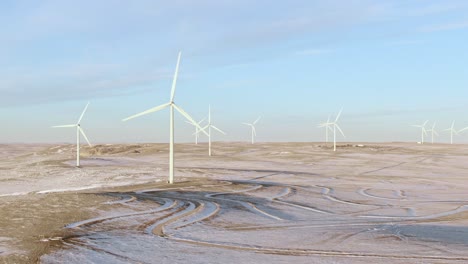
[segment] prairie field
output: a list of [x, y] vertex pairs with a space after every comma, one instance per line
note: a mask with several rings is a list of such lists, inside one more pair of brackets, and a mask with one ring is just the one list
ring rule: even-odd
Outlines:
[[175, 184], [167, 185], [168, 165], [168, 144], [112, 144], [83, 147], [81, 167], [75, 168], [75, 145], [41, 145], [5, 144], [0, 146], [0, 263], [221, 263], [285, 263], [468, 263], [468, 149], [466, 145], [394, 143], [343, 143], [334, 153], [330, 143], [267, 143], [213, 142], [213, 156], [209, 158], [206, 144], [175, 144]]

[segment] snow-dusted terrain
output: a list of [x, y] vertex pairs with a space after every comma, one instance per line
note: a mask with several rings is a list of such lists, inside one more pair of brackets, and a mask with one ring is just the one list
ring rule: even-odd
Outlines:
[[208, 157], [206, 145], [182, 144], [176, 146], [176, 185], [166, 185], [168, 157], [166, 144], [120, 145], [102, 145], [83, 149], [82, 168], [74, 168], [74, 147], [70, 145], [0, 145], [0, 199], [2, 214], [0, 221], [0, 260], [15, 262], [39, 261], [45, 263], [412, 263], [468, 263], [468, 147], [461, 145], [416, 145], [405, 143], [342, 145], [335, 154], [328, 145], [309, 143], [265, 143], [252, 145], [240, 143], [214, 143], [214, 157]]

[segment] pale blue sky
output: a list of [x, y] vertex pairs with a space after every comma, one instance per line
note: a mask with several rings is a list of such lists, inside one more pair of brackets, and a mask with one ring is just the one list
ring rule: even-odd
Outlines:
[[[249, 129], [241, 124], [263, 116], [257, 127], [259, 141], [322, 141], [325, 133], [316, 126], [344, 106], [341, 125], [349, 141], [419, 141], [419, 131], [409, 125], [421, 123], [427, 119], [438, 122], [437, 129], [448, 128], [454, 119], [458, 129], [468, 125], [468, 1], [431, 0], [395, 1], [372, 0], [274, 1], [221, 0], [137, 1], [69, 1], [65, 0], [21, 1], [5, 0], [0, 3], [0, 90], [0, 119], [3, 125], [0, 134], [0, 142], [74, 142], [74, 131], [64, 129], [51, 129], [50, 125], [74, 123], [89, 99], [91, 104], [82, 124], [92, 142], [166, 142], [168, 138], [168, 110], [123, 123], [120, 119], [168, 101], [178, 50], [183, 52], [175, 101], [197, 119], [204, 117], [211, 102], [214, 124], [227, 132], [227, 136], [215, 135], [216, 140], [249, 140]], [[178, 116], [175, 137], [180, 142], [192, 141], [192, 128]], [[467, 134], [456, 138], [456, 142], [468, 142]], [[448, 134], [441, 133], [440, 141], [447, 142]]]

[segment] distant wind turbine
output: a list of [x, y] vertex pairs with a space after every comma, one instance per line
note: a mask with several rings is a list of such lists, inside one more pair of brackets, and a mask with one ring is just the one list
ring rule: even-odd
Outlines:
[[451, 127], [447, 129], [443, 130], [445, 131], [449, 131], [450, 135], [450, 144], [453, 144], [453, 137], [454, 135], [458, 135], [459, 133], [458, 131], [454, 129], [455, 121], [453, 121]]
[[326, 143], [328, 143], [329, 139], [329, 134], [328, 136], [329, 130], [332, 131], [334, 130], [331, 127], [332, 123], [330, 121], [330, 116], [329, 116], [326, 122], [322, 123], [321, 123], [317, 126], [320, 128], [325, 127], [326, 133]]
[[53, 126], [53, 128], [72, 128], [76, 127], [77, 133], [77, 147], [76, 166], [79, 167], [80, 165], [80, 133], [84, 137], [90, 147], [92, 146], [82, 128], [80, 123], [90, 103], [88, 102], [80, 116], [76, 124], [65, 125]]
[[439, 136], [438, 132], [435, 130], [436, 122], [434, 122], [432, 127], [430, 128], [432, 129], [427, 130], [427, 132], [431, 132], [431, 136], [432, 144], [434, 143], [434, 135]]
[[209, 106], [208, 120], [208, 124], [206, 126], [202, 128], [203, 131], [207, 131], [205, 130], [208, 129], [209, 154], [209, 156], [212, 156], [211, 145], [211, 130], [212, 128], [225, 135], [226, 135], [226, 133], [218, 128], [216, 126], [212, 125], [211, 120], [211, 107]]
[[339, 112], [335, 119], [335, 121], [330, 123], [333, 127], [334, 144], [334, 151], [336, 151], [336, 130], [338, 129], [340, 133], [341, 133], [344, 138], [345, 136], [343, 132], [337, 123], [342, 112], [343, 108], [339, 111]]
[[198, 144], [198, 140], [200, 135], [200, 131], [198, 127], [200, 127], [202, 122], [207, 118], [204, 118], [198, 122], [197, 125], [196, 125], [191, 122], [187, 120], [185, 121], [189, 124], [193, 125], [195, 128], [195, 134], [194, 132], [195, 138], [195, 144]]
[[251, 142], [253, 145], [255, 141], [254, 138], [256, 135], [257, 137], [255, 126], [261, 118], [261, 116], [260, 116], [252, 123], [241, 123], [243, 124], [251, 127], [251, 132], [252, 136], [251, 138]]
[[421, 128], [421, 144], [424, 144], [424, 135], [427, 135], [427, 131], [425, 127], [428, 122], [428, 120], [427, 120], [421, 125], [413, 125], [413, 127]]
[[[170, 100], [169, 102], [152, 108], [124, 119], [121, 121], [126, 121], [140, 116], [159, 111], [168, 107], [170, 107], [170, 141], [169, 164], [169, 178], [168, 182], [173, 185], [174, 179], [174, 109], [178, 111], [182, 115], [198, 128], [202, 129], [190, 115], [180, 107], [174, 103], [174, 99], [177, 79], [181, 54], [179, 51], [175, 72], [172, 84]], [[202, 132], [206, 133], [203, 129]]]

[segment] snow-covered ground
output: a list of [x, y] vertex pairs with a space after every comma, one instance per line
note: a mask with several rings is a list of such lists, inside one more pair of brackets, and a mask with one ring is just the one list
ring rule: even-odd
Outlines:
[[[74, 146], [0, 145], [0, 207], [8, 214], [0, 219], [0, 259], [19, 261], [35, 259], [47, 263], [334, 263], [468, 263], [468, 148], [464, 145], [420, 145], [405, 143], [342, 144], [334, 154], [329, 145], [312, 143], [262, 143], [253, 145], [240, 143], [216, 143], [212, 145], [214, 157], [208, 157], [206, 145], [182, 144], [176, 146], [176, 185], [166, 185], [168, 157], [166, 144], [102, 145], [83, 149], [82, 168], [74, 168]], [[15, 235], [16, 222], [36, 236]], [[28, 221], [34, 222], [35, 228], [29, 228]], [[23, 215], [31, 212], [30, 219]]]

